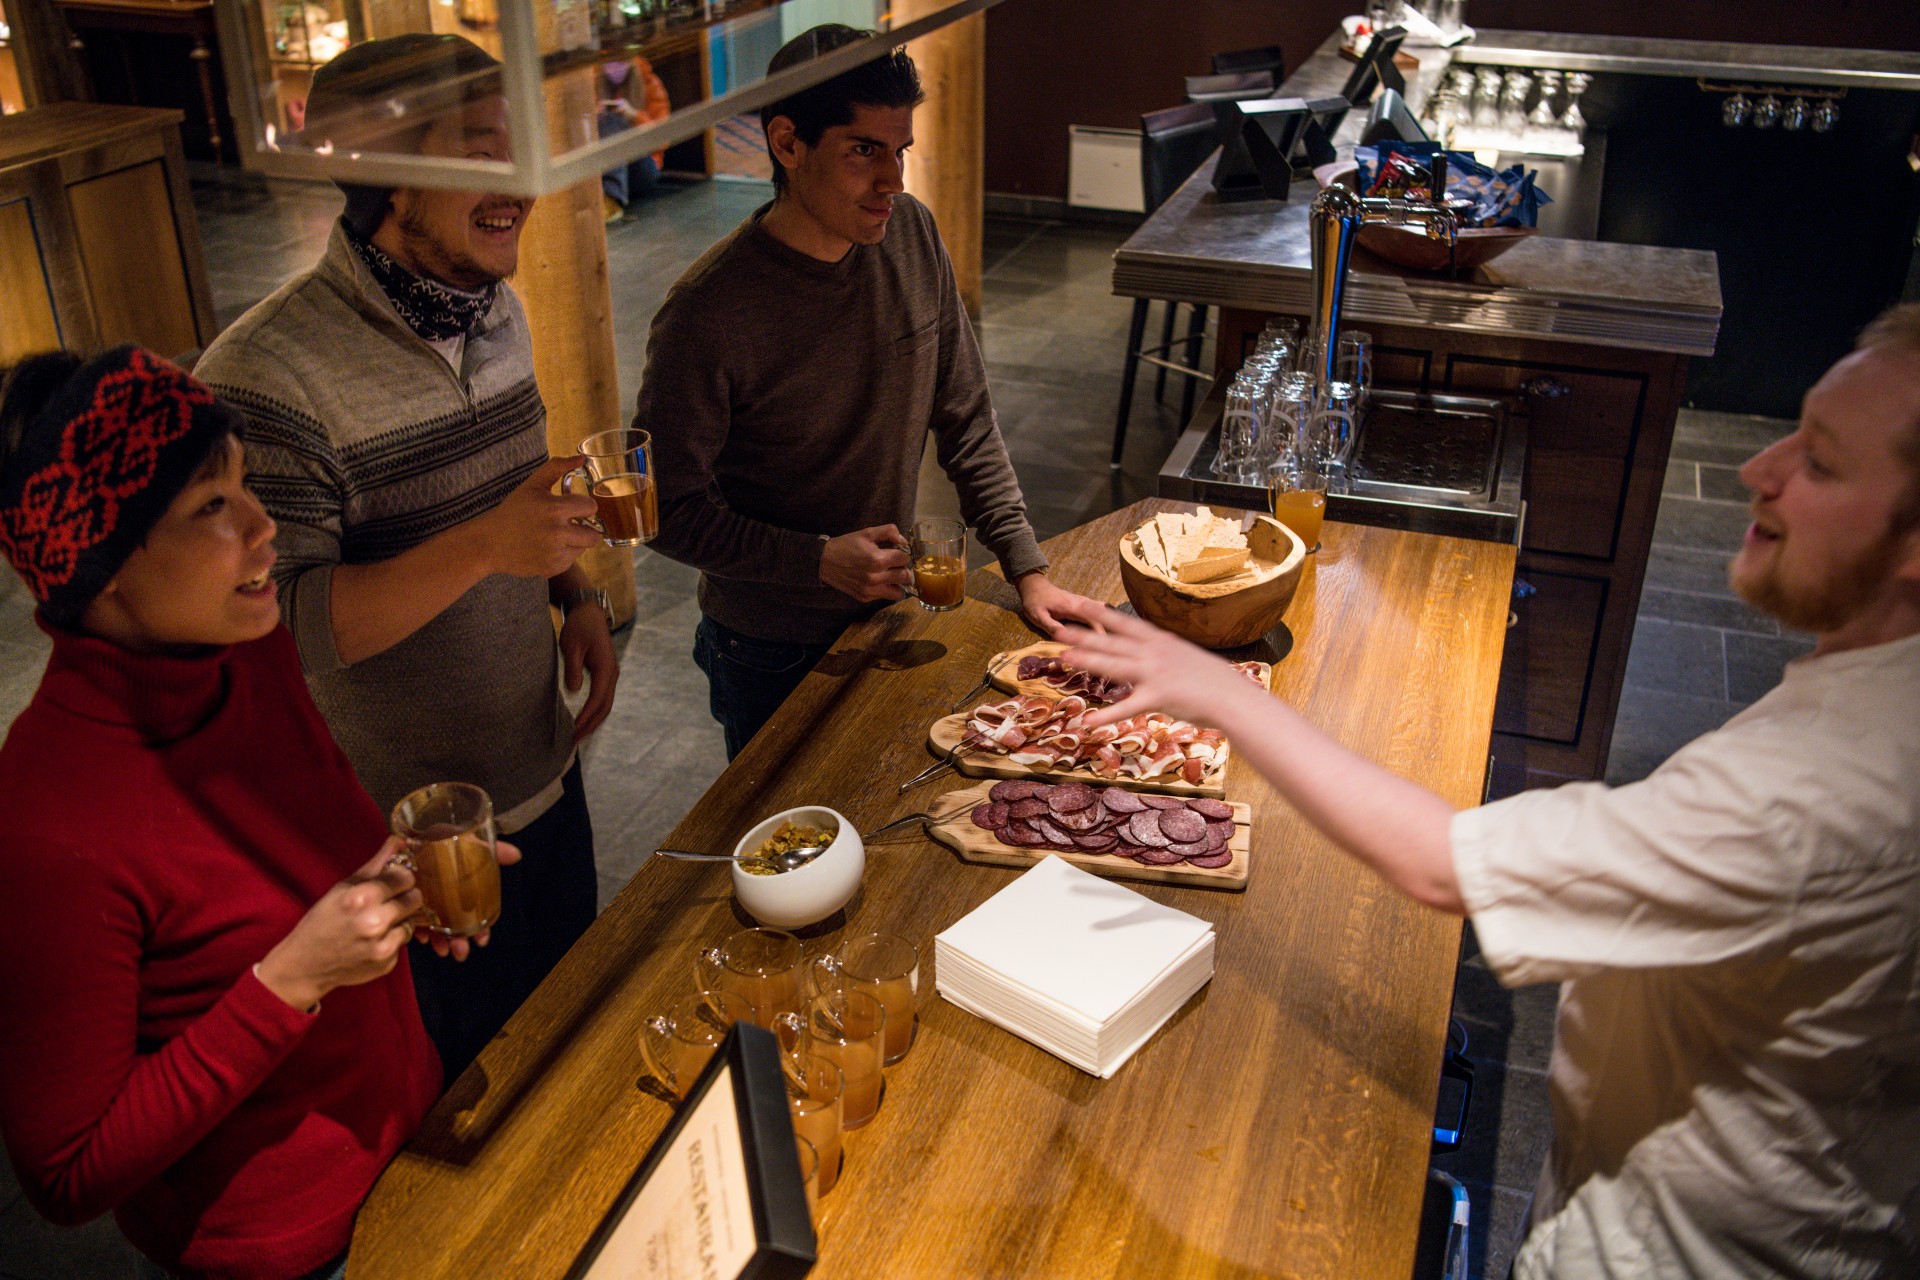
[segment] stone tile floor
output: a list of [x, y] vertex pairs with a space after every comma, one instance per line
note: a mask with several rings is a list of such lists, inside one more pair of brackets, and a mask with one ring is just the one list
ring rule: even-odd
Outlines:
[[[1136, 396], [1123, 471], [1106, 467], [1131, 302], [1108, 291], [1110, 256], [1127, 232], [1111, 226], [989, 218], [984, 240], [982, 340], [1004, 434], [1042, 538], [1147, 495], [1177, 426], [1178, 384], [1156, 405], [1147, 378]], [[1688, 412], [1673, 451], [1608, 774], [1616, 784], [1641, 778], [1677, 746], [1718, 724], [1774, 683], [1784, 662], [1811, 645], [1748, 611], [1726, 587], [1723, 569], [1745, 523], [1737, 464], [1790, 427], [1790, 423]], [[625, 664], [615, 710], [585, 752], [587, 786], [595, 818], [604, 904], [724, 767], [719, 733], [706, 714], [704, 681], [690, 660], [694, 573], [641, 549], [635, 556], [640, 614], [619, 637]], [[1469, 1031], [1478, 1078], [1468, 1137], [1460, 1151], [1437, 1162], [1468, 1183], [1474, 1202], [1474, 1274], [1501, 1278], [1550, 1134], [1544, 1074], [1551, 1046], [1554, 988], [1501, 989], [1480, 959], [1469, 929], [1456, 990], [1456, 1012]], [[340, 202], [331, 188], [200, 168], [193, 183], [218, 316], [224, 325], [317, 256]], [[670, 283], [706, 248], [769, 197], [763, 183], [720, 181], [666, 189], [608, 232], [620, 381], [629, 404], [644, 366], [647, 325]], [[0, 1277], [10, 1280], [129, 1276], [133, 1256], [107, 1219], [76, 1229], [51, 1228], [34, 1214], [0, 1161]], [[0, 726], [11, 722], [36, 686], [46, 647], [16, 578], [0, 574]]]

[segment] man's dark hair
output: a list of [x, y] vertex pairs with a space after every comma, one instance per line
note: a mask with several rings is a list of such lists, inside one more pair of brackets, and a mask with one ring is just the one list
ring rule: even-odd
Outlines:
[[[461, 36], [412, 33], [352, 46], [319, 68], [313, 76], [301, 139], [309, 148], [332, 144], [336, 149], [401, 153], [417, 153], [427, 131], [437, 119], [471, 101], [503, 93], [499, 62], [479, 46]], [[349, 225], [369, 239], [385, 217], [393, 189], [336, 181], [348, 199], [344, 215]]]
[[[852, 123], [856, 107], [917, 107], [926, 99], [915, 65], [904, 48], [896, 48], [885, 55], [761, 109], [763, 133], [776, 117], [785, 116], [793, 122], [798, 138], [809, 146], [817, 146], [828, 129]], [[824, 24], [803, 32], [782, 46], [769, 63], [769, 76], [872, 36], [876, 33], [841, 24]], [[768, 142], [776, 190], [784, 190], [788, 175]]]

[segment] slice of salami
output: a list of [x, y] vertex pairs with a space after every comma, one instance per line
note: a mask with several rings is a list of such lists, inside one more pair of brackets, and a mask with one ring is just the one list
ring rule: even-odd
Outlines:
[[1101, 810], [1095, 805], [1080, 810], [1071, 812], [1055, 812], [1052, 816], [1052, 820], [1069, 831], [1083, 834], [1091, 831], [1101, 824]]
[[1052, 844], [1073, 847], [1072, 833], [1059, 826], [1052, 818], [1042, 817], [1033, 820], [1034, 827]]
[[989, 802], [975, 806], [970, 815], [972, 821], [976, 826], [989, 830], [993, 830], [1003, 825], [1006, 820], [1006, 805]]
[[1206, 821], [1200, 815], [1184, 808], [1161, 810], [1158, 815], [1158, 824], [1162, 833], [1175, 843], [1205, 842], [1207, 835]]
[[1118, 843], [1117, 838], [1111, 835], [1099, 835], [1086, 834], [1075, 836], [1075, 845], [1083, 851], [1099, 853], [1106, 852], [1114, 848]]
[[1172, 841], [1162, 832], [1158, 820], [1158, 813], [1144, 811], [1133, 816], [1129, 823], [1129, 831], [1133, 839], [1142, 845], [1157, 849], [1165, 849]]
[[1185, 861], [1180, 855], [1173, 853], [1170, 849], [1158, 848], [1148, 848], [1140, 851], [1137, 856], [1138, 861], [1151, 865], [1172, 865]]
[[1045, 816], [1051, 812], [1046, 801], [1037, 797], [1029, 796], [1012, 802], [1008, 809], [1010, 817], [1015, 820], [1027, 821]]
[[1055, 787], [1047, 801], [1056, 813], [1065, 814], [1086, 810], [1095, 804], [1097, 797], [1092, 787], [1080, 783], [1067, 783]]
[[1207, 844], [1211, 852], [1217, 853], [1229, 847], [1229, 834], [1209, 828]]
[[1188, 866], [1206, 869], [1215, 869], [1224, 867], [1231, 863], [1234, 855], [1231, 851], [1224, 851], [1199, 857], [1190, 858], [1186, 861]]
[[1185, 809], [1186, 801], [1179, 797], [1155, 794], [1143, 794], [1138, 797], [1145, 806], [1161, 810]]
[[1129, 814], [1139, 812], [1148, 807], [1138, 795], [1121, 787], [1107, 787], [1100, 794], [1100, 804], [1106, 809], [1115, 814]]
[[997, 837], [1004, 843], [1019, 846], [1030, 846], [1040, 844], [1045, 838], [1029, 824], [1019, 821], [1010, 821], [996, 832]]
[[1024, 779], [1009, 779], [997, 783], [990, 789], [989, 798], [995, 801], [1011, 803], [1031, 796], [1036, 788], [1043, 784]]
[[1209, 820], [1232, 822], [1233, 810], [1230, 804], [1220, 800], [1209, 798], [1197, 797], [1186, 800], [1188, 808]]
[[1195, 842], [1176, 842], [1168, 846], [1169, 851], [1189, 860], [1205, 856], [1211, 851], [1211, 847], [1207, 841], [1203, 839]]
[[1210, 836], [1216, 833], [1223, 839], [1230, 837], [1233, 832], [1235, 824], [1230, 821], [1219, 821], [1209, 820], [1206, 824]]

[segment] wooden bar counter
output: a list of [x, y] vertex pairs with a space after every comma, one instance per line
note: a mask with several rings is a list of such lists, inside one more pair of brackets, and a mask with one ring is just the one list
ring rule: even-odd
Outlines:
[[[1216, 976], [1109, 1081], [1092, 1077], [933, 996], [932, 938], [1021, 873], [966, 863], [918, 834], [870, 845], [864, 888], [844, 913], [807, 932], [816, 950], [851, 932], [897, 931], [922, 948], [920, 1030], [912, 1054], [891, 1070], [878, 1118], [847, 1136], [843, 1179], [821, 1203], [819, 1277], [1406, 1276], [1411, 1265], [1459, 937], [1458, 921], [1412, 904], [1324, 841], [1244, 763], [1229, 765], [1228, 797], [1252, 805], [1252, 867], [1244, 894], [1135, 883], [1140, 892], [1211, 921], [1217, 929]], [[642, 1021], [691, 989], [693, 953], [745, 925], [723, 866], [656, 861], [634, 879], [443, 1101], [377, 1185], [359, 1218], [350, 1260], [355, 1280], [562, 1276], [672, 1113], [643, 1079], [637, 1039]], [[1343, 742], [1467, 807], [1482, 795], [1515, 554], [1511, 546], [1331, 523], [1272, 646], [1277, 693]], [[1004, 581], [977, 570], [964, 608], [936, 616], [905, 602], [852, 629], [671, 834], [672, 847], [725, 850], [756, 821], [790, 805], [830, 804], [868, 831], [971, 779], [945, 777], [901, 797], [895, 787], [929, 763], [925, 729], [979, 679], [990, 654], [1031, 640]], [[1154, 499], [1092, 522], [1046, 543], [1056, 580], [1069, 589], [1120, 601], [1116, 541], [1135, 522], [1182, 505]]]

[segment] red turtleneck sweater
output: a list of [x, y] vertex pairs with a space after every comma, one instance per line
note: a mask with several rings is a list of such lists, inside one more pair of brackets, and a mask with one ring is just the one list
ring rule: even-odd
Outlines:
[[312, 1270], [346, 1248], [354, 1214], [384, 1165], [415, 1130], [439, 1089], [440, 1067], [419, 1019], [405, 958], [383, 979], [330, 992], [317, 1015], [293, 1010], [253, 977], [252, 968], [330, 887], [363, 865], [385, 837], [385, 824], [309, 699], [289, 633], [279, 629], [264, 639], [193, 658], [141, 657], [101, 640], [53, 630], [54, 650], [37, 692], [0, 747], [0, 904], [0, 1130], [31, 1202], [55, 1222], [76, 1223], [112, 1209], [129, 1240], [162, 1266], [187, 1277], [282, 1278]]

